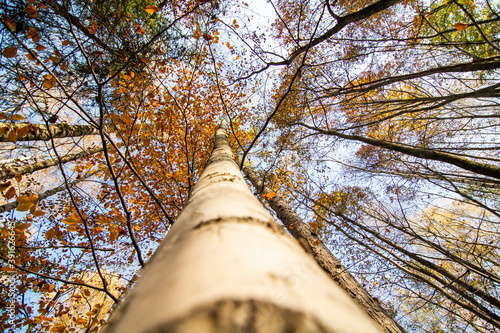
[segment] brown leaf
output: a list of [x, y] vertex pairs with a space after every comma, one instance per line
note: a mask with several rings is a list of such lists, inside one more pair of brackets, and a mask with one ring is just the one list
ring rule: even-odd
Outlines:
[[0, 191], [2, 192], [6, 190], [6, 189], [10, 187], [11, 183], [12, 182], [8, 181], [4, 183], [0, 183]]
[[4, 196], [5, 196], [7, 200], [9, 200], [13, 198], [15, 196], [16, 192], [14, 188], [15, 187], [10, 187], [7, 191]]
[[31, 202], [24, 202], [26, 203], [21, 203], [17, 206], [16, 210], [21, 212], [28, 211], [33, 205], [33, 203]]
[[8, 16], [4, 14], [2, 14], [2, 19], [5, 24], [10, 30], [15, 31], [16, 29], [16, 25], [14, 21]]
[[65, 46], [69, 45], [70, 43], [70, 41], [68, 40], [64, 40], [63, 42], [62, 40], [62, 45]]
[[17, 182], [20, 182], [22, 179], [22, 175], [18, 174], [13, 177], [15, 178]]
[[24, 10], [28, 15], [31, 18], [38, 18], [39, 14], [37, 8], [34, 6], [30, 4], [26, 6]]
[[461, 31], [465, 30], [468, 26], [469, 28], [469, 24], [459, 23], [455, 23], [454, 27], [455, 27], [456, 30]]
[[17, 52], [17, 47], [13, 46], [12, 46], [4, 49], [2, 53], [7, 58], [12, 58], [16, 56]]
[[36, 210], [31, 214], [36, 217], [43, 216], [45, 213], [43, 211], [39, 210]]
[[12, 142], [16, 142], [18, 139], [18, 137], [16, 129], [11, 129], [7, 136], [7, 138]]
[[13, 116], [12, 114], [12, 118], [14, 121], [18, 121], [23, 120], [26, 118], [23, 116], [18, 114], [14, 114]]
[[319, 225], [315, 222], [309, 222], [309, 226], [312, 228], [317, 229], [319, 228]]
[[30, 126], [25, 126], [21, 128], [18, 128], [17, 132], [18, 136], [18, 138], [21, 138], [27, 135], [30, 129]]
[[38, 51], [42, 51], [46, 49], [46, 47], [42, 45], [38, 44], [37, 43], [36, 50]]

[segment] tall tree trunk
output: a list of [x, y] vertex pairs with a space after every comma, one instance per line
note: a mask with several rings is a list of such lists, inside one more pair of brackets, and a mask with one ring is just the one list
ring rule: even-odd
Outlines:
[[[63, 184], [59, 186], [46, 191], [38, 195], [38, 197], [37, 201], [39, 202], [47, 198], [48, 197], [65, 190], [67, 189], [66, 184]], [[0, 214], [6, 212], [16, 209], [20, 202], [14, 201], [0, 206]], [[68, 185], [70, 188], [74, 186], [84, 180], [93, 175], [89, 173], [80, 179], [78, 179], [74, 181], [69, 183]]]
[[277, 224], [249, 190], [233, 158], [231, 149], [228, 144], [225, 129], [222, 125], [217, 131], [215, 149], [200, 179], [193, 189], [189, 201], [168, 233], [131, 292], [114, 314], [105, 332], [195, 332], [199, 333], [214, 332], [350, 332], [379, 332], [376, 328], [350, 297], [331, 280], [306, 251]]
[[94, 154], [103, 151], [103, 147], [97, 147], [95, 148], [89, 149], [76, 154], [70, 154], [65, 156], [61, 158], [60, 162], [58, 158], [55, 158], [17, 167], [13, 167], [5, 166], [0, 167], [0, 181], [4, 180], [9, 179], [17, 175], [22, 175], [31, 173], [40, 170], [45, 169], [58, 164], [76, 160], [93, 155]]
[[95, 134], [99, 133], [98, 129], [92, 126], [86, 125], [69, 125], [64, 123], [51, 125], [48, 126], [44, 125], [24, 123], [18, 123], [14, 124], [4, 124], [0, 129], [0, 142], [9, 142], [14, 141], [8, 135], [14, 131], [16, 134], [16, 141], [48, 141], [52, 138], [76, 137]]
[[[347, 292], [376, 324], [378, 328], [381, 332], [396, 333], [407, 332], [393, 320], [381, 306], [358, 282], [338, 260], [333, 255], [320, 239], [312, 232], [310, 228], [289, 206], [283, 199], [277, 195], [268, 200], [270, 206], [276, 213], [278, 217], [287, 228], [295, 239], [297, 239], [313, 256], [318, 263], [339, 286]], [[266, 187], [253, 171], [249, 167], [244, 167], [243, 172], [255, 188], [258, 194], [268, 194], [272, 192], [271, 188]]]

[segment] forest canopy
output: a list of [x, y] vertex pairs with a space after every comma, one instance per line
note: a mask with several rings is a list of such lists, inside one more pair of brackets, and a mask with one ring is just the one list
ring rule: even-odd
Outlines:
[[500, 332], [500, 201], [500, 144], [497, 129], [500, 119], [500, 3], [488, 0], [421, 1], [417, 0], [328, 0], [182, 1], [120, 0], [0, 0], [1, 21], [0, 34], [0, 205], [0, 330], [7, 332], [95, 332], [106, 325], [112, 306], [129, 290], [189, 199], [190, 193], [211, 155], [215, 132], [223, 118], [229, 121], [229, 140], [240, 168], [251, 167], [271, 192], [254, 187], [257, 198], [273, 213], [270, 203], [277, 195], [286, 202], [402, 328], [412, 332]]

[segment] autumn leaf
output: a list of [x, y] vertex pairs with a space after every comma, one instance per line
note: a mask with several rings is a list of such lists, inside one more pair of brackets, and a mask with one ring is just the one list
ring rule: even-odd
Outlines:
[[16, 56], [17, 52], [17, 47], [13, 46], [9, 47], [8, 47], [3, 50], [3, 55], [7, 58], [12, 58]]
[[16, 29], [16, 25], [14, 21], [8, 16], [4, 14], [2, 14], [2, 19], [5, 24], [10, 30], [15, 31]]
[[295, 227], [295, 223], [291, 223], [293, 224], [290, 224], [289, 229], [294, 229]]
[[15, 187], [10, 187], [7, 191], [4, 196], [5, 196], [7, 200], [9, 200], [13, 198], [15, 196], [16, 192], [14, 188]]
[[23, 116], [18, 114], [14, 114], [13, 116], [12, 114], [12, 118], [14, 121], [18, 121], [23, 120], [26, 118]]
[[11, 183], [9, 180], [8, 182], [2, 183], [0, 183], [0, 191], [2, 192], [6, 190], [6, 189], [10, 187]]
[[7, 138], [12, 142], [16, 142], [18, 139], [18, 137], [16, 129], [11, 129], [7, 136]]
[[468, 26], [469, 28], [469, 24], [459, 23], [455, 23], [454, 27], [455, 27], [456, 30], [461, 31], [465, 30]]
[[15, 178], [17, 182], [20, 182], [22, 179], [22, 175], [18, 174], [13, 177]]
[[152, 14], [159, 11], [159, 8], [157, 6], [153, 5], [150, 5], [146, 7], [145, 10], [147, 13]]
[[26, 6], [24, 10], [28, 15], [31, 18], [35, 18], [35, 19], [39, 17], [39, 15], [38, 11], [36, 7], [30, 4]]
[[19, 204], [28, 203], [33, 203], [29, 196], [21, 195], [16, 198], [16, 200]]
[[46, 47], [42, 45], [38, 44], [37, 45], [35, 49], [38, 51], [42, 51], [46, 49]]
[[309, 222], [309, 226], [314, 229], [318, 229], [319, 227], [319, 225], [315, 222]]
[[265, 196], [265, 198], [269, 200], [270, 199], [274, 198], [277, 194], [276, 192], [269, 192], [271, 193], [267, 193]]
[[30, 214], [32, 214], [32, 215], [36, 217], [42, 216], [46, 213], [40, 210], [36, 210]]
[[56, 78], [52, 75], [51, 74], [47, 74], [43, 76], [43, 87], [47, 89], [49, 89], [55, 86], [56, 82]]
[[70, 43], [70, 41], [68, 40], [64, 40], [63, 42], [62, 40], [62, 45], [65, 46], [69, 45]]
[[16, 210], [21, 212], [28, 211], [33, 205], [33, 203], [31, 202], [24, 202], [26, 203], [21, 203], [17, 206]]

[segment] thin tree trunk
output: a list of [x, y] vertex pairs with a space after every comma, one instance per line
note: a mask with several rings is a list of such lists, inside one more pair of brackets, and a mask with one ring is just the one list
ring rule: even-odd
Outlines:
[[[38, 199], [36, 200], [39, 202], [59, 192], [64, 191], [67, 189], [65, 184], [63, 184], [59, 186], [46, 191], [38, 195]], [[15, 201], [8, 203], [0, 206], [0, 214], [6, 212], [13, 210], [19, 205], [19, 202]], [[93, 175], [89, 173], [80, 179], [78, 179], [74, 181], [69, 183], [68, 185], [70, 188], [74, 186], [84, 180]]]
[[12, 178], [17, 175], [22, 175], [31, 173], [40, 170], [45, 169], [58, 164], [73, 161], [90, 156], [99, 152], [103, 151], [103, 147], [97, 147], [95, 148], [89, 149], [76, 154], [70, 154], [65, 156], [61, 158], [60, 162], [58, 158], [55, 158], [17, 167], [2, 166], [0, 170], [0, 181]]
[[48, 141], [52, 138], [81, 137], [81, 136], [97, 134], [99, 133], [98, 129], [92, 126], [86, 125], [69, 125], [64, 123], [51, 125], [48, 128], [44, 125], [24, 123], [17, 123], [13, 124], [4, 124], [0, 129], [0, 142], [9, 142], [13, 141], [9, 137], [9, 133], [15, 130], [17, 139], [14, 141]]
[[332, 281], [308, 253], [277, 224], [249, 190], [233, 157], [226, 137], [225, 126], [217, 131], [215, 149], [200, 179], [193, 189], [188, 203], [148, 264], [134, 288], [115, 313], [106, 330], [107, 333], [176, 332], [218, 333], [223, 332], [333, 332], [358, 333], [379, 332], [376, 328], [350, 297]]
[[[389, 333], [402, 332], [407, 332], [393, 320], [381, 306], [379, 302], [373, 298], [337, 259], [317, 236], [312, 232], [310, 228], [289, 206], [283, 199], [277, 195], [267, 201], [276, 214], [292, 235], [296, 239], [310, 252], [318, 263], [339, 286], [346, 291], [375, 323], [380, 331]], [[253, 171], [247, 167], [243, 167], [243, 171], [247, 178], [255, 188], [258, 194], [268, 194], [272, 192], [271, 188], [266, 187]]]
[[420, 158], [439, 161], [451, 164], [472, 172], [495, 178], [500, 179], [500, 167], [486, 163], [482, 163], [450, 153], [430, 149], [416, 148], [401, 144], [384, 141], [356, 135], [349, 135], [333, 130], [325, 130], [301, 123], [300, 125], [323, 134], [339, 137], [344, 139], [353, 140], [369, 144], [375, 146], [399, 152], [408, 155]]

